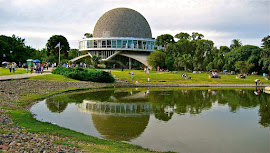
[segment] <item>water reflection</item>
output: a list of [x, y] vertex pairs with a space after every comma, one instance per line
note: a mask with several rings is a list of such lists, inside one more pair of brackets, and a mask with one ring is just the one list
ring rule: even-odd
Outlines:
[[116, 90], [102, 90], [67, 94], [49, 98], [46, 102], [47, 107], [53, 112], [59, 113], [63, 112], [69, 103], [77, 103], [80, 111], [91, 113], [98, 115], [104, 115], [108, 117], [107, 115], [127, 117], [139, 115], [149, 115], [153, 113], [156, 119], [163, 121], [169, 121], [175, 113], [182, 115], [188, 113], [192, 115], [196, 115], [212, 108], [212, 105], [216, 102], [221, 105], [228, 105], [231, 112], [236, 113], [241, 108], [252, 108], [260, 106], [259, 112], [260, 118], [261, 116], [259, 123], [265, 127], [270, 127], [270, 96], [264, 93], [260, 90], [259, 94], [254, 95], [254, 91], [250, 90], [244, 90], [240, 89], [234, 90], [215, 90], [211, 89], [199, 90], [154, 90], [150, 91], [149, 89], [118, 89]]

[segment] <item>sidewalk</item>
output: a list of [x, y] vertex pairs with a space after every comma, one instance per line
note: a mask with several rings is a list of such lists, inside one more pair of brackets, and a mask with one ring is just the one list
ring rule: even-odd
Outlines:
[[40, 73], [35, 73], [35, 72], [31, 74], [32, 73], [18, 74], [10, 75], [0, 76], [0, 81], [8, 80], [21, 79], [28, 78], [34, 76], [42, 75], [51, 74], [51, 69], [47, 70], [44, 70], [42, 74]]

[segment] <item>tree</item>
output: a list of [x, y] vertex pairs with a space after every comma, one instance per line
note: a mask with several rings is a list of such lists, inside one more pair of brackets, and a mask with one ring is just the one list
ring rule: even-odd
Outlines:
[[200, 40], [205, 37], [204, 36], [204, 35], [201, 34], [197, 32], [192, 32], [192, 37], [191, 35], [192, 40]]
[[169, 43], [174, 43], [175, 42], [173, 36], [169, 34], [164, 34], [159, 36], [158, 36], [156, 40], [156, 45], [160, 45], [164, 47], [167, 47], [165, 46]]
[[179, 70], [180, 67], [184, 67], [184, 70], [187, 71], [187, 68], [190, 68], [192, 64], [192, 58], [190, 54], [184, 54], [184, 55], [177, 57], [176, 61], [175, 62], [175, 68], [176, 66]]
[[83, 35], [87, 38], [92, 38], [93, 36], [94, 35], [90, 33], [86, 33]]
[[152, 52], [149, 56], [147, 60], [148, 64], [154, 68], [155, 69], [156, 69], [158, 65], [160, 68], [164, 68], [165, 66], [165, 62], [166, 54], [160, 51], [154, 51], [156, 52]]
[[21, 62], [26, 62], [27, 59], [32, 58], [35, 54], [36, 50], [30, 47], [25, 45], [24, 41], [26, 40], [24, 39], [14, 35], [11, 37], [3, 35], [0, 35], [0, 59], [1, 61], [16, 62], [16, 63]]
[[177, 34], [176, 33], [175, 38], [182, 40], [180, 39], [187, 39], [188, 40], [192, 37], [187, 33], [182, 32]]
[[256, 46], [249, 45], [245, 45], [238, 48], [233, 49], [233, 50], [226, 54], [225, 55], [226, 66], [225, 68], [229, 70], [235, 70], [235, 65], [237, 61], [246, 61], [250, 64], [253, 63], [254, 65], [254, 67], [250, 70], [253, 71], [259, 72], [262, 68], [262, 67], [263, 66], [259, 65], [259, 61], [261, 57], [261, 55], [262, 49]]
[[224, 55], [229, 52], [231, 51], [229, 47], [225, 46], [220, 46], [220, 48], [219, 53]]
[[230, 47], [232, 51], [233, 49], [238, 48], [242, 46], [242, 44], [240, 40], [241, 39], [233, 39], [232, 41], [232, 45], [231, 43]]
[[260, 56], [261, 56], [261, 60], [260, 58], [259, 62], [262, 67], [262, 69], [265, 73], [266, 72], [270, 73], [270, 35], [266, 36], [268, 37], [265, 37], [262, 39], [263, 49]]
[[249, 71], [254, 65], [253, 63], [249, 63], [246, 61], [237, 61], [235, 64], [235, 68], [236, 70], [240, 70], [240, 73], [245, 74], [243, 73], [248, 73]]
[[70, 51], [68, 53], [68, 59], [70, 60], [75, 58], [81, 55], [81, 54], [78, 49], [70, 49]]
[[93, 68], [97, 68], [99, 63], [100, 63], [100, 61], [101, 57], [95, 56], [96, 55], [92, 56], [91, 60], [91, 64], [95, 67]]
[[[50, 40], [48, 40], [46, 45], [47, 49], [47, 54], [48, 56], [52, 55], [58, 57], [59, 55], [59, 47], [55, 48], [58, 43], [60, 42], [60, 54], [63, 54], [66, 59], [68, 56], [68, 52], [70, 49], [69, 44], [67, 40], [64, 36], [60, 35], [53, 35], [53, 36], [48, 39]], [[55, 60], [54, 62], [56, 62]]]
[[168, 70], [172, 71], [173, 69], [174, 71], [174, 65], [175, 59], [172, 55], [170, 56], [166, 56], [165, 60], [165, 64]]
[[193, 57], [193, 64], [195, 69], [197, 70], [201, 70], [205, 69], [205, 68], [213, 59], [211, 54], [214, 48], [214, 44], [213, 41], [209, 40], [197, 40], [196, 43], [197, 46], [195, 51], [195, 55]]

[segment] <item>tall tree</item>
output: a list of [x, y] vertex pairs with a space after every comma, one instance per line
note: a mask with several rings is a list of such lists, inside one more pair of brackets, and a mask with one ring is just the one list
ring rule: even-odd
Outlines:
[[192, 58], [190, 54], [183, 54], [182, 56], [178, 56], [176, 59], [175, 64], [175, 68], [176, 66], [179, 70], [180, 67], [184, 67], [184, 70], [187, 71], [187, 69], [191, 67], [192, 63]]
[[[60, 54], [63, 54], [66, 59], [68, 56], [68, 52], [70, 49], [69, 44], [67, 40], [64, 36], [60, 35], [54, 35], [52, 36], [51, 36], [47, 42], [46, 46], [47, 48], [47, 54], [49, 57], [52, 53], [53, 56], [57, 56], [58, 58], [59, 50], [58, 46], [56, 49], [56, 45], [60, 42]], [[55, 60], [54, 62], [56, 62]]]
[[164, 68], [165, 66], [165, 62], [166, 54], [160, 51], [154, 51], [156, 52], [152, 52], [148, 58], [147, 60], [148, 64], [154, 68], [155, 69], [156, 69], [158, 65], [160, 68]]
[[234, 39], [233, 38], [232, 43], [230, 46], [231, 51], [232, 50], [236, 48], [238, 48], [242, 46], [242, 41], [241, 43], [240, 39]]
[[167, 47], [165, 46], [169, 43], [174, 43], [175, 42], [173, 36], [169, 34], [164, 34], [159, 36], [158, 36], [156, 40], [156, 45], [160, 45], [164, 47]]
[[188, 39], [188, 40], [192, 37], [187, 33], [182, 32], [177, 34], [176, 33], [175, 38], [182, 40], [180, 39]]
[[220, 52], [219, 53], [224, 55], [229, 52], [230, 52], [230, 48], [226, 46], [220, 46], [220, 51], [219, 49]]
[[237, 48], [226, 54], [225, 55], [225, 59], [226, 63], [225, 68], [229, 70], [235, 70], [235, 63], [238, 61], [246, 61], [250, 64], [253, 63], [254, 65], [254, 67], [250, 70], [253, 71], [257, 71], [255, 72], [261, 71], [261, 67], [259, 64], [260, 57], [262, 50], [262, 49], [256, 46], [248, 45], [247, 45]]
[[253, 63], [249, 63], [246, 61], [237, 61], [235, 64], [235, 69], [240, 71], [240, 73], [244, 73], [242, 74], [249, 72], [249, 70], [255, 65]]
[[33, 55], [35, 55], [36, 50], [30, 47], [25, 45], [24, 41], [26, 40], [24, 39], [14, 35], [11, 37], [3, 35], [0, 35], [0, 59], [1, 61], [16, 62], [16, 63], [21, 62], [26, 62], [26, 60], [33, 57]]
[[192, 37], [191, 35], [192, 40], [200, 40], [204, 38], [204, 35], [197, 32], [192, 32]]
[[263, 49], [260, 56], [261, 56], [261, 59], [259, 61], [260, 65], [262, 65], [262, 67], [263, 71], [269, 73], [270, 75], [270, 35], [267, 36], [262, 39]]

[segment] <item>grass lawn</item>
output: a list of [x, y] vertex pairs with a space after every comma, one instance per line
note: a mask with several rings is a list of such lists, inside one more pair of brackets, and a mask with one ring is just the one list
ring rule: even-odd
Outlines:
[[[113, 70], [105, 70], [107, 71], [111, 71], [112, 75], [115, 75], [116, 78], [129, 81], [129, 82], [133, 82], [135, 83], [137, 81], [140, 83], [147, 83], [147, 78], [150, 77], [150, 83], [195, 83], [216, 84], [255, 84], [254, 80], [256, 79], [260, 79], [264, 84], [270, 84], [270, 80], [266, 80], [260, 75], [252, 75], [248, 76], [244, 79], [237, 79], [236, 76], [238, 75], [227, 75], [220, 73], [219, 72], [219, 76], [221, 76], [221, 79], [217, 79], [209, 78], [209, 73], [203, 72], [200, 74], [195, 74], [188, 72], [181, 71], [177, 72], [164, 72], [150, 71], [150, 73], [149, 74], [145, 74], [143, 70], [132, 70], [134, 74], [133, 79], [133, 81], [132, 80], [131, 75], [127, 74], [131, 71], [129, 70], [125, 70], [123, 71], [115, 69]], [[193, 78], [191, 79], [186, 79], [180, 76], [184, 73], [187, 73], [189, 77]]]
[[44, 75], [40, 75], [31, 77], [26, 80], [41, 80], [56, 81], [79, 81], [77, 80], [73, 80], [75, 79], [68, 78], [62, 75], [54, 74], [48, 74]]
[[[45, 133], [70, 138], [66, 141], [58, 141], [54, 143], [60, 144], [74, 146], [84, 149], [85, 151], [92, 152], [152, 152], [139, 146], [130, 144], [122, 142], [107, 140], [101, 139], [91, 136], [90, 136], [64, 128], [58, 126], [47, 122], [42, 122], [38, 121], [34, 118], [33, 118], [31, 113], [27, 111], [19, 109], [15, 109], [6, 107], [2, 109], [8, 109], [11, 111], [7, 114], [10, 114], [15, 123], [16, 124], [27, 129], [24, 130], [35, 133]], [[8, 131], [5, 131], [1, 130], [0, 133], [4, 133]]]
[[11, 72], [11, 74], [8, 68], [7, 69], [2, 67], [0, 67], [0, 76], [9, 75], [19, 74], [23, 74], [26, 73], [26, 69], [22, 68], [16, 68], [16, 69], [15, 73]]

